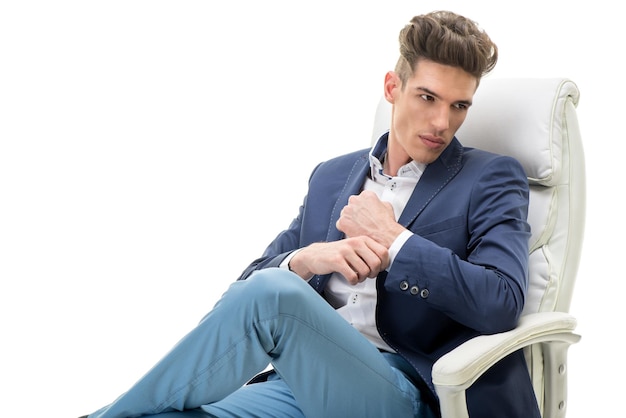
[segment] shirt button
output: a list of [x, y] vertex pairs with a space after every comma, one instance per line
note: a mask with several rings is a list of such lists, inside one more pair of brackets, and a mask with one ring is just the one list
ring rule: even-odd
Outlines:
[[421, 298], [425, 299], [429, 297], [429, 290], [427, 289], [422, 289], [420, 293]]
[[410, 289], [410, 293], [413, 295], [417, 295], [419, 291], [419, 290], [418, 286], [412, 286]]
[[409, 287], [409, 285], [407, 281], [402, 281], [400, 284], [400, 288], [402, 291], [406, 291]]

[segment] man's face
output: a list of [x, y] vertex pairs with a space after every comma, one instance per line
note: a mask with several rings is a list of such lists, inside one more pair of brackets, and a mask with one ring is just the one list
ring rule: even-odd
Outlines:
[[389, 159], [397, 164], [404, 164], [412, 160], [421, 163], [428, 164], [436, 160], [450, 143], [454, 135], [465, 119], [479, 81], [473, 76], [459, 68], [440, 64], [431, 61], [423, 60], [418, 63], [414, 73], [403, 88], [399, 77], [393, 72], [388, 73], [385, 80], [385, 96], [389, 102], [393, 104], [392, 119], [389, 137]]

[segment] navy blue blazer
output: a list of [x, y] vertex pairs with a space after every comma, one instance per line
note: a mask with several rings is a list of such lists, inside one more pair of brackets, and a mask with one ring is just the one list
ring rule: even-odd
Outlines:
[[[401, 248], [391, 267], [377, 277], [377, 327], [383, 339], [409, 362], [421, 378], [416, 382], [435, 409], [439, 409], [431, 374], [433, 364], [441, 356], [474, 336], [502, 332], [514, 328], [523, 309], [527, 289], [528, 245], [530, 229], [526, 221], [528, 208], [528, 184], [523, 168], [512, 158], [462, 146], [456, 137], [438, 159], [427, 166], [399, 219], [400, 223], [414, 234]], [[297, 217], [244, 272], [239, 279], [245, 279], [255, 270], [279, 266], [289, 253], [310, 243], [343, 239], [343, 234], [334, 226], [349, 197], [360, 192], [369, 173], [369, 149], [364, 149], [320, 163], [309, 178], [309, 189]], [[500, 362], [477, 381], [466, 393], [472, 418], [540, 417], [522, 351], [518, 351]], [[331, 275], [313, 276], [309, 283], [322, 295]], [[375, 146], [374, 155], [381, 156], [386, 151], [387, 137], [386, 133]]]

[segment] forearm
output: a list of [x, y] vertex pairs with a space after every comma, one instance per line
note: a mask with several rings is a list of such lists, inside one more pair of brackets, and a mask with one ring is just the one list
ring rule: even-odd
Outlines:
[[524, 306], [526, 287], [526, 255], [494, 248], [484, 248], [486, 257], [491, 260], [501, 260], [499, 265], [488, 265], [486, 260], [475, 258], [472, 262], [462, 259], [447, 248], [442, 247], [415, 234], [405, 244], [395, 258], [384, 286], [391, 292], [402, 292], [400, 282], [408, 279], [410, 286], [417, 286], [424, 296], [414, 299], [416, 303], [426, 303], [431, 307], [444, 313], [456, 321], [482, 333], [500, 332], [514, 327]]

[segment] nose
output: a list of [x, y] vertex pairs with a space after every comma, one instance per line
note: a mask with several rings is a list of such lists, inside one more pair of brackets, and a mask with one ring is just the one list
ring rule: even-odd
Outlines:
[[440, 132], [444, 131], [449, 128], [450, 124], [450, 109], [446, 106], [437, 106], [433, 111], [432, 120], [431, 122], [436, 132]]

